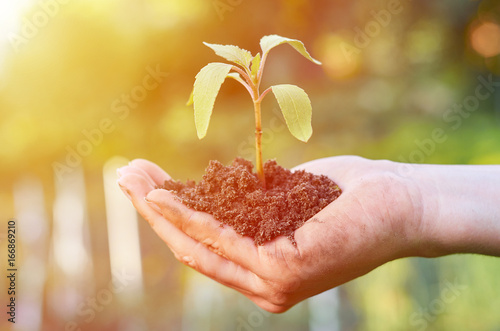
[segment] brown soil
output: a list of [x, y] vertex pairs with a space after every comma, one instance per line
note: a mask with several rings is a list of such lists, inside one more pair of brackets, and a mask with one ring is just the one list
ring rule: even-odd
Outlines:
[[257, 245], [261, 245], [281, 235], [286, 236], [294, 243], [293, 232], [341, 194], [340, 188], [326, 176], [319, 176], [303, 171], [292, 172], [279, 166], [274, 160], [267, 161], [264, 166], [267, 189], [263, 189], [256, 174], [252, 172], [253, 166], [251, 162], [238, 157], [231, 165], [226, 167], [217, 161], [210, 161], [202, 180], [197, 184], [193, 181], [189, 181], [185, 184], [179, 181], [167, 180], [161, 188], [173, 191], [184, 204], [193, 209], [209, 213], [222, 223], [232, 226], [240, 235], [252, 237]]

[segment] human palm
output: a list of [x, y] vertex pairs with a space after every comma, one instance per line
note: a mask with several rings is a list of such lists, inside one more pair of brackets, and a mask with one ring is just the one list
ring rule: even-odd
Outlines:
[[358, 277], [391, 260], [401, 257], [412, 255], [412, 231], [418, 229], [420, 217], [419, 209], [420, 203], [411, 182], [400, 176], [394, 170], [394, 163], [387, 161], [374, 161], [352, 156], [344, 156], [316, 160], [296, 167], [317, 174], [323, 174], [334, 180], [343, 191], [340, 197], [330, 204], [294, 232], [296, 246], [287, 237], [279, 237], [261, 246], [256, 246], [252, 238], [240, 236], [230, 226], [222, 225], [209, 214], [192, 210], [176, 200], [171, 192], [155, 188], [171, 177], [158, 166], [146, 160], [134, 160], [126, 167], [119, 169], [119, 183], [141, 215], [146, 219], [157, 234], [170, 248], [178, 260], [213, 279], [244, 294], [262, 308], [272, 312], [284, 312], [295, 304], [309, 297]]

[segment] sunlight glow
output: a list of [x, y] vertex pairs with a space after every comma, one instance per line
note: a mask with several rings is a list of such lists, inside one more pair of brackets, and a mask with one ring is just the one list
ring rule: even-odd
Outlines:
[[34, 0], [19, 0], [15, 1], [1, 1], [0, 4], [0, 61], [3, 61], [5, 54], [10, 46], [9, 40], [8, 38], [10, 34], [17, 33], [19, 31], [21, 24], [22, 13], [33, 4]]

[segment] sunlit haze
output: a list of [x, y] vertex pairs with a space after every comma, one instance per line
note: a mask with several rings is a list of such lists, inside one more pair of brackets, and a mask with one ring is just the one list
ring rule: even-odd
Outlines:
[[32, 0], [25, 0], [11, 1], [3, 0], [0, 4], [0, 71], [2, 70], [3, 64], [2, 64], [5, 54], [10, 46], [9, 37], [13, 34], [18, 33], [21, 25], [21, 19], [23, 11], [34, 1]]

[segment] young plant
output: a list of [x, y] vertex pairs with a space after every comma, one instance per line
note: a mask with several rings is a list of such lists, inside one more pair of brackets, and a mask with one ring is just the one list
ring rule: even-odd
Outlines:
[[300, 88], [294, 85], [284, 84], [272, 86], [260, 93], [260, 85], [266, 60], [271, 49], [279, 45], [287, 43], [309, 60], [316, 64], [321, 65], [319, 61], [312, 58], [301, 41], [287, 38], [276, 35], [267, 35], [260, 40], [262, 55], [258, 53], [254, 56], [248, 51], [232, 45], [204, 44], [214, 50], [216, 54], [234, 64], [220, 63], [210, 63], [201, 69], [197, 75], [188, 105], [194, 103], [194, 109], [195, 125], [199, 139], [205, 137], [208, 127], [215, 100], [222, 84], [227, 76], [234, 79], [243, 85], [251, 95], [254, 106], [255, 121], [256, 170], [262, 186], [266, 188], [262, 159], [261, 141], [262, 137], [261, 116], [261, 101], [271, 90], [277, 100], [291, 134], [301, 141], [307, 142], [312, 134], [311, 120], [312, 108], [308, 95]]

